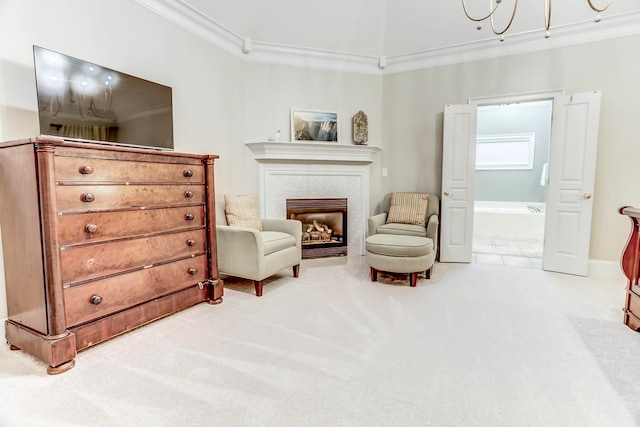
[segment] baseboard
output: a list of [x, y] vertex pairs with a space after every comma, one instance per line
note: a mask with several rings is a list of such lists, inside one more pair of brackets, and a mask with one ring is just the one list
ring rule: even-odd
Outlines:
[[597, 260], [589, 259], [588, 276], [607, 278], [618, 279], [622, 282], [626, 281], [626, 278], [622, 270], [619, 262], [611, 261]]

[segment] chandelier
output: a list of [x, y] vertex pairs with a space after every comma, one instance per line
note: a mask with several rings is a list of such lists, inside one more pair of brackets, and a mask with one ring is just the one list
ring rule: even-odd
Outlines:
[[[489, 10], [487, 15], [480, 17], [474, 17], [469, 14], [465, 0], [462, 0], [462, 4], [464, 12], [468, 19], [478, 23], [476, 29], [481, 31], [482, 27], [481, 22], [489, 20], [493, 33], [500, 36], [500, 42], [504, 41], [504, 35], [511, 26], [514, 20], [517, 10], [518, 4], [518, 0], [514, 0], [513, 8], [511, 12], [511, 15], [506, 25], [501, 29], [497, 29], [494, 20], [494, 14], [498, 8], [502, 4], [502, 0], [489, 0]], [[545, 4], [545, 38], [549, 38], [550, 34], [552, 7], [552, 0], [544, 0]], [[609, 7], [613, 0], [608, 0], [605, 6], [600, 8], [594, 5], [593, 0], [587, 0], [589, 7], [596, 12], [595, 22], [599, 22], [601, 20], [600, 13], [604, 11]]]

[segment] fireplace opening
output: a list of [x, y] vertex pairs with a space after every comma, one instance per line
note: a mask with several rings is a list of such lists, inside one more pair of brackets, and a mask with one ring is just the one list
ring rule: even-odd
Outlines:
[[305, 198], [303, 199], [286, 199], [286, 206], [287, 218], [302, 221], [302, 258], [306, 259], [341, 256], [347, 256], [347, 198]]

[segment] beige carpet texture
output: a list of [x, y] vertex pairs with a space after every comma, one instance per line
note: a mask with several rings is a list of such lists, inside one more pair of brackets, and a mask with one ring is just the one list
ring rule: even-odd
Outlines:
[[403, 277], [382, 276], [377, 283], [369, 282], [369, 269], [361, 256], [304, 261], [297, 280], [286, 270], [264, 282], [264, 297], [256, 298], [251, 282], [229, 278], [222, 305], [201, 304], [79, 353], [73, 370], [48, 377], [45, 365], [27, 354], [0, 345], [0, 427], [48, 426], [518, 426], [640, 426], [640, 336], [622, 323], [625, 281], [564, 275], [533, 269], [484, 264], [435, 264], [431, 280], [420, 279], [413, 289]]

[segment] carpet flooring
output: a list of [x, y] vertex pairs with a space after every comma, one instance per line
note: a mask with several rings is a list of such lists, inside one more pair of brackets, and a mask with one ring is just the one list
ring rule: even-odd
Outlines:
[[212, 306], [201, 304], [79, 353], [74, 368], [58, 376], [47, 376], [44, 364], [23, 353], [0, 345], [0, 426], [516, 426], [640, 426], [640, 336], [621, 323], [625, 281], [578, 277], [527, 269], [485, 264], [435, 264], [431, 280], [421, 279], [413, 289], [402, 276], [382, 276], [377, 284], [370, 282], [363, 256], [304, 261], [299, 278], [294, 279], [288, 269], [266, 281], [263, 298], [254, 297], [251, 282], [229, 278], [223, 304]]

